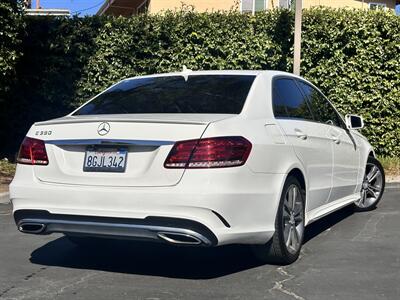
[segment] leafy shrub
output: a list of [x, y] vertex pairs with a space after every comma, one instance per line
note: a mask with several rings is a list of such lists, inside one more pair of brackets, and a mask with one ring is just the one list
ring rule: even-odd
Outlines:
[[15, 66], [22, 53], [21, 45], [21, 41], [23, 30], [23, 25], [24, 25], [22, 12], [20, 3], [14, 0], [2, 0], [0, 3], [0, 73], [0, 102], [4, 101], [5, 93], [9, 91], [11, 82], [15, 77]]

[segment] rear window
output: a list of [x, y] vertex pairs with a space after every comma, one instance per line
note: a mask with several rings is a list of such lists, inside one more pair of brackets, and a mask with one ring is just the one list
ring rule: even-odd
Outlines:
[[193, 75], [188, 77], [178, 76], [152, 77], [124, 80], [102, 94], [101, 94], [75, 112], [74, 115], [120, 114], [153, 113], [171, 113], [240, 114], [255, 77], [248, 75]]

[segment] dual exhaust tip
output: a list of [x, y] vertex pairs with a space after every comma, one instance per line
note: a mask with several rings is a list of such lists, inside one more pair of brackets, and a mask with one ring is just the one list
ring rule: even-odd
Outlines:
[[20, 223], [22, 224], [18, 225], [18, 229], [20, 232], [34, 234], [39, 234], [44, 232], [46, 228], [46, 225], [42, 223], [31, 223], [27, 222], [25, 223]]
[[201, 240], [194, 236], [187, 234], [179, 233], [159, 232], [157, 235], [159, 238], [167, 242], [172, 244], [187, 245], [199, 245], [203, 243]]
[[[200, 245], [204, 242], [198, 238], [194, 236], [189, 234], [169, 232], [157, 232], [157, 236], [158, 238], [167, 242], [171, 244], [180, 245]], [[23, 233], [34, 234], [39, 234], [43, 233], [46, 229], [46, 224], [40, 223], [28, 222], [24, 222], [18, 225], [18, 230]]]

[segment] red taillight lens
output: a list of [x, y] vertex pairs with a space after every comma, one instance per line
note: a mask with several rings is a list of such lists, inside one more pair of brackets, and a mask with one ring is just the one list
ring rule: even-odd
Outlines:
[[175, 143], [164, 164], [164, 167], [169, 168], [209, 168], [232, 167], [244, 165], [250, 153], [252, 145], [248, 140], [242, 137], [233, 136], [235, 137], [219, 137], [196, 140], [183, 141]]
[[44, 141], [28, 137], [25, 137], [21, 145], [18, 156], [17, 162], [22, 164], [41, 165], [48, 165], [48, 159], [47, 155]]

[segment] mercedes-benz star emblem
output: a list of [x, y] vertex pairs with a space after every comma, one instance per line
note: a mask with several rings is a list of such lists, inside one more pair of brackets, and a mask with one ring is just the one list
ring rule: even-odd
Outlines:
[[97, 131], [99, 135], [103, 136], [109, 133], [110, 129], [110, 124], [106, 122], [102, 122], [104, 123], [101, 123], [98, 127]]

